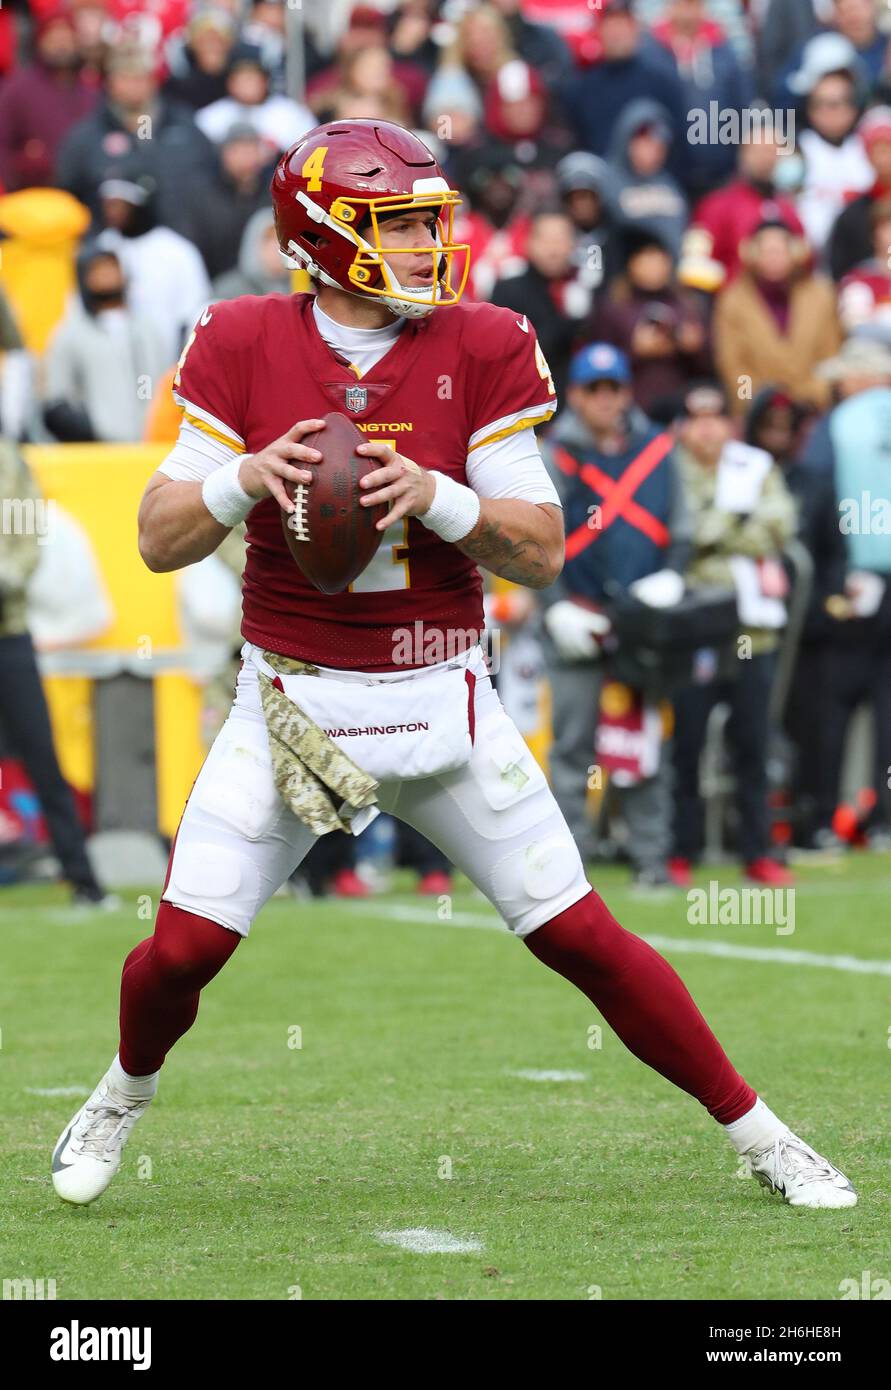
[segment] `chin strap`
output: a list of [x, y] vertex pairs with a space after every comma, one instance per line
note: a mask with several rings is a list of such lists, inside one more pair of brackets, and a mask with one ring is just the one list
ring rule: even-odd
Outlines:
[[[372, 299], [381, 301], [394, 313], [401, 317], [410, 318], [427, 317], [437, 305], [433, 303], [416, 301], [413, 296], [413, 292], [395, 281], [403, 294], [370, 295], [359, 290], [345, 290], [341, 284], [328, 274], [314, 261], [309, 253], [290, 240], [288, 244], [291, 255], [279, 250], [283, 263], [290, 268], [304, 270], [315, 280], [366, 301]], [[371, 255], [379, 256], [380, 252], [363, 240], [363, 245]], [[339, 231], [333, 220], [325, 218]]]

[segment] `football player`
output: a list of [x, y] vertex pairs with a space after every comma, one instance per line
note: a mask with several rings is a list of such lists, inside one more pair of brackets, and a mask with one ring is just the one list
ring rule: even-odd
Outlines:
[[[647, 942], [621, 928], [587, 880], [579, 853], [550, 789], [493, 688], [477, 637], [483, 627], [480, 567], [533, 589], [553, 583], [564, 561], [562, 515], [533, 433], [556, 409], [553, 382], [530, 322], [509, 309], [460, 302], [467, 257], [451, 233], [458, 199], [422, 141], [395, 124], [367, 119], [319, 126], [281, 158], [271, 189], [281, 252], [313, 278], [316, 293], [246, 297], [207, 308], [184, 349], [174, 389], [183, 417], [177, 444], [147, 487], [139, 514], [140, 552], [151, 571], [173, 571], [211, 554], [234, 525], [247, 522], [242, 663], [232, 710], [196, 781], [176, 835], [154, 932], [128, 955], [122, 973], [119, 1051], [92, 1096], [67, 1125], [52, 1156], [53, 1182], [60, 1198], [88, 1204], [104, 1191], [120, 1165], [123, 1146], [153, 1098], [166, 1053], [195, 1021], [201, 992], [247, 936], [256, 913], [306, 856], [318, 830], [341, 824], [356, 830], [375, 787], [376, 804], [427, 836], [485, 894], [529, 951], [584, 992], [635, 1056], [699, 1100], [761, 1181], [794, 1206], [846, 1208], [858, 1200], [848, 1179], [782, 1123], [732, 1065], [673, 968]], [[285, 483], [311, 488], [320, 453], [302, 442], [332, 409], [352, 415], [367, 438], [361, 449], [380, 466], [367, 476], [364, 505], [386, 504], [380, 550], [348, 591], [327, 596], [308, 583], [288, 552], [280, 516], [296, 512]], [[433, 738], [419, 745], [417, 763], [395, 763], [371, 777], [358, 758], [342, 783], [331, 773], [331, 741], [300, 701], [288, 700], [296, 680], [340, 709], [407, 708], [414, 698], [454, 746], [446, 756]]]

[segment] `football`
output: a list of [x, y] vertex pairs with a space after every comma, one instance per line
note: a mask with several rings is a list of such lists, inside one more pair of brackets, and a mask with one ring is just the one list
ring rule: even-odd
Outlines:
[[359, 454], [355, 451], [365, 438], [354, 423], [338, 411], [325, 415], [325, 428], [303, 438], [302, 443], [321, 452], [322, 462], [312, 465], [314, 475], [312, 484], [286, 482], [286, 490], [296, 505], [293, 513], [282, 512], [282, 523], [288, 546], [295, 561], [308, 580], [323, 593], [335, 594], [343, 591], [364, 571], [377, 550], [383, 534], [374, 523], [387, 513], [385, 506], [365, 507], [360, 506], [360, 479], [381, 466], [377, 460]]

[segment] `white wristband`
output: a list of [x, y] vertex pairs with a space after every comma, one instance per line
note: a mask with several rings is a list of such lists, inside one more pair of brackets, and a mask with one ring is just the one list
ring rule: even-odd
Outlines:
[[222, 525], [232, 527], [244, 520], [258, 499], [246, 494], [239, 481], [239, 469], [245, 455], [241, 455], [216, 469], [205, 478], [202, 487], [202, 498], [210, 514]]
[[417, 519], [446, 542], [456, 542], [465, 538], [475, 527], [479, 518], [481, 506], [479, 497], [473, 490], [436, 470], [430, 470], [435, 483], [435, 494], [430, 508]]

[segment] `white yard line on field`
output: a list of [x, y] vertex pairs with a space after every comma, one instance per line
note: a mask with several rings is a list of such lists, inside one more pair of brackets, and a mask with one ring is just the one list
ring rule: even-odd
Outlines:
[[515, 1078], [537, 1082], [557, 1083], [562, 1082], [583, 1082], [589, 1079], [587, 1074], [583, 1072], [570, 1070], [528, 1069], [522, 1069], [507, 1073]]
[[383, 1244], [394, 1246], [413, 1253], [426, 1254], [434, 1253], [445, 1254], [479, 1253], [483, 1247], [480, 1241], [459, 1238], [446, 1231], [422, 1227], [402, 1230], [376, 1233], [376, 1239]]
[[24, 1088], [25, 1093], [43, 1097], [87, 1097], [90, 1093], [90, 1088], [79, 1086], [65, 1086], [48, 1088], [28, 1087]]
[[[765, 963], [804, 966], [868, 975], [891, 976], [891, 961], [867, 960], [849, 955], [833, 955], [796, 950], [784, 947], [761, 947], [742, 945], [721, 941], [695, 940], [669, 936], [637, 933], [653, 947], [661, 951]], [[501, 919], [492, 914], [457, 911], [441, 923], [432, 908], [426, 912], [410, 904], [386, 903], [366, 900], [349, 906], [358, 914], [421, 924], [508, 931]]]

